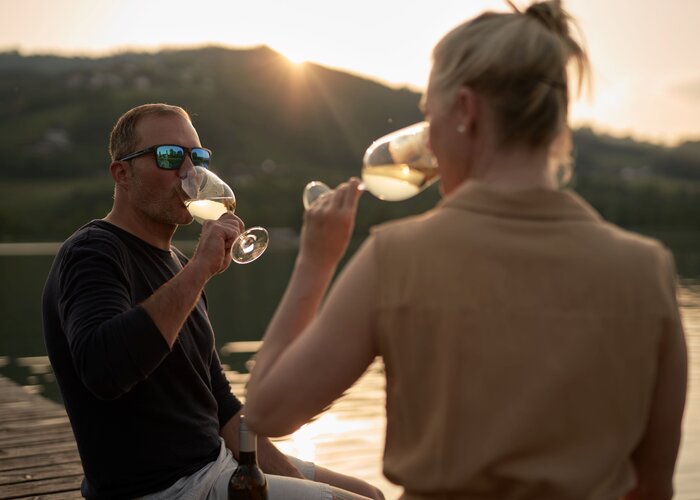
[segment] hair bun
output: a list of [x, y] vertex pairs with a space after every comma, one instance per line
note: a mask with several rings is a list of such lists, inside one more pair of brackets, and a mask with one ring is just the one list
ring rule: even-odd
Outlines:
[[549, 29], [564, 37], [568, 36], [569, 32], [566, 13], [562, 9], [560, 0], [549, 0], [532, 4], [527, 9], [524, 14], [537, 20]]

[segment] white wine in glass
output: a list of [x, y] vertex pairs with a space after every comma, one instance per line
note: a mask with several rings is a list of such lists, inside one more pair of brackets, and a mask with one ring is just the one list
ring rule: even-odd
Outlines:
[[[206, 220], [215, 220], [225, 213], [235, 213], [236, 200], [232, 189], [222, 180], [211, 171], [202, 167], [196, 166], [193, 172], [182, 180], [182, 188], [190, 198], [186, 203], [187, 209], [197, 222], [202, 223]], [[255, 227], [247, 230], [239, 235], [231, 249], [231, 256], [234, 262], [241, 264], [249, 263], [257, 259], [266, 250], [269, 240], [268, 232], [263, 227]]]
[[[401, 201], [411, 198], [437, 181], [439, 177], [437, 161], [430, 150], [428, 142], [429, 123], [424, 121], [398, 130], [382, 137], [373, 142], [366, 151], [363, 160], [362, 177], [363, 183], [362, 188], [367, 190], [379, 199], [387, 201]], [[331, 188], [319, 181], [311, 181], [304, 189], [303, 199], [305, 210], [319, 197]]]
[[379, 199], [389, 201], [398, 201], [405, 200], [414, 196], [438, 180], [438, 165], [429, 148], [428, 142], [429, 126], [428, 122], [421, 122], [393, 132], [374, 141], [366, 151], [363, 160], [362, 177], [365, 188]]

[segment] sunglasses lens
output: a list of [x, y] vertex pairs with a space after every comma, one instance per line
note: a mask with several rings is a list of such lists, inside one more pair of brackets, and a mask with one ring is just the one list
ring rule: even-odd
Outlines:
[[155, 152], [157, 164], [160, 168], [171, 170], [179, 168], [182, 164], [185, 158], [185, 152], [183, 148], [175, 145], [166, 145], [157, 147]]
[[193, 148], [191, 151], [191, 158], [194, 166], [201, 166], [205, 168], [208, 168], [211, 154], [207, 150], [200, 148]]

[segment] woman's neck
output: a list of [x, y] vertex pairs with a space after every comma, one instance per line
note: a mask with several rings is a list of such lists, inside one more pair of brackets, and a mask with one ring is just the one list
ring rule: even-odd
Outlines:
[[558, 187], [549, 167], [549, 158], [547, 149], [537, 150], [518, 149], [500, 150], [492, 150], [492, 154], [483, 155], [473, 169], [474, 174], [472, 179], [482, 183], [495, 190], [508, 191], [516, 191], [539, 188], [546, 189], [557, 189]]

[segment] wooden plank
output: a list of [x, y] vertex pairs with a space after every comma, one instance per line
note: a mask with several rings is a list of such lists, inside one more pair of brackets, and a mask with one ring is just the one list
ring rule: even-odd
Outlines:
[[[23, 447], [28, 445], [43, 444], [49, 444], [59, 442], [73, 441], [74, 438], [72, 430], [64, 427], [54, 427], [51, 432], [16, 433], [12, 435], [0, 435], [0, 450], [5, 450], [10, 448]], [[0, 452], [1, 457], [3, 452]]]
[[65, 411], [61, 408], [47, 407], [41, 407], [36, 408], [4, 409], [0, 409], [0, 420], [4, 423], [20, 421], [30, 419], [40, 419], [61, 417], [66, 415]]
[[1, 469], [3, 460], [9, 459], [47, 455], [69, 451], [75, 451], [77, 454], [77, 446], [74, 440], [70, 439], [65, 441], [53, 443], [30, 445], [18, 448], [10, 448], [0, 449], [0, 467]]
[[35, 466], [48, 466], [59, 465], [67, 463], [79, 463], [80, 461], [77, 450], [71, 450], [69, 451], [61, 452], [43, 455], [39, 455], [15, 457], [4, 459], [0, 459], [0, 471], [6, 471], [19, 470]]
[[28, 420], [5, 423], [0, 424], [0, 439], [5, 436], [21, 434], [38, 433], [50, 432], [65, 429], [70, 425], [67, 415], [63, 417], [47, 418], [36, 420]]
[[9, 499], [24, 498], [63, 492], [69, 492], [79, 490], [82, 479], [82, 474], [36, 481], [31, 481], [0, 486], [0, 498]]
[[69, 491], [63, 492], [43, 495], [36, 495], [22, 498], [33, 500], [82, 500], [83, 496], [81, 495], [79, 490], [73, 490]]
[[83, 474], [83, 470], [80, 462], [69, 462], [69, 463], [34, 466], [8, 471], [0, 472], [0, 486], [16, 483], [43, 480], [56, 478], [66, 476], [79, 476]]

